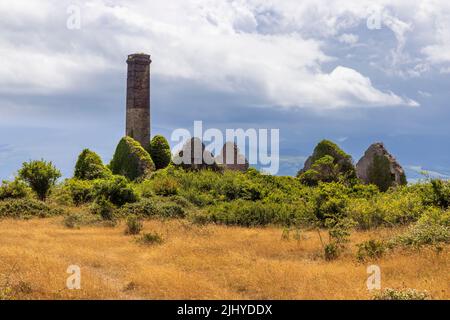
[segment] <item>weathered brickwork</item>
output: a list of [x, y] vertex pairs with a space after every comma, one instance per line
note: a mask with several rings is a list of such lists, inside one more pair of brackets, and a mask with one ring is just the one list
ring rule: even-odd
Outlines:
[[127, 81], [126, 119], [126, 135], [131, 137], [141, 143], [142, 147], [146, 147], [150, 140], [150, 66], [151, 62], [150, 55], [144, 54], [133, 54], [128, 56], [127, 62], [128, 66]]

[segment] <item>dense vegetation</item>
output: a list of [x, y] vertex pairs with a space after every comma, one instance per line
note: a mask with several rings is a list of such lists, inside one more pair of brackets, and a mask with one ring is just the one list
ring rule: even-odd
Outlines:
[[[245, 172], [204, 170], [193, 171], [170, 165], [156, 171], [148, 153], [131, 139], [125, 138], [120, 142], [110, 166], [112, 173], [104, 166], [97, 155], [88, 150], [83, 151], [78, 160], [74, 178], [68, 179], [55, 186], [54, 183], [59, 176], [59, 171], [50, 163], [42, 161], [25, 163], [17, 179], [11, 182], [4, 181], [0, 188], [0, 217], [44, 216], [61, 214], [64, 208], [77, 207], [86, 208], [84, 215], [70, 213], [65, 220], [67, 226], [76, 227], [88, 221], [107, 221], [112, 224], [119, 218], [128, 219], [128, 234], [138, 233], [141, 219], [156, 218], [185, 218], [196, 224], [211, 223], [249, 227], [262, 227], [268, 225], [278, 225], [286, 230], [313, 229], [317, 231], [322, 241], [324, 259], [335, 259], [345, 250], [349, 235], [355, 228], [363, 230], [381, 227], [408, 226], [403, 235], [388, 241], [371, 240], [359, 245], [357, 257], [361, 260], [380, 257], [386, 252], [397, 247], [420, 247], [429, 244], [437, 248], [450, 242], [450, 181], [426, 180], [420, 183], [381, 190], [375, 185], [359, 184], [348, 164], [351, 158], [333, 144], [324, 140], [316, 149], [311, 161], [311, 168], [296, 177], [275, 176], [265, 175], [252, 168]], [[321, 178], [305, 181], [311, 170], [315, 170]], [[321, 233], [325, 232], [329, 235], [322, 238]]]
[[171, 152], [170, 147], [168, 142], [164, 137], [160, 135], [155, 135], [152, 139], [149, 144], [148, 151], [154, 163], [157, 170], [162, 169], [166, 167], [170, 164], [171, 160]]
[[109, 169], [105, 167], [99, 155], [92, 151], [88, 149], [84, 149], [79, 156], [75, 166], [74, 177], [78, 179], [85, 180], [91, 180], [95, 179], [104, 178], [110, 175], [111, 173]]
[[302, 183], [311, 186], [317, 186], [319, 182], [330, 182], [342, 180], [353, 182], [356, 178], [356, 173], [351, 156], [347, 154], [334, 143], [327, 140], [322, 140], [315, 148], [312, 156], [308, 158], [305, 164], [305, 168], [298, 172], [298, 176]]
[[154, 162], [146, 150], [135, 140], [129, 137], [125, 137], [120, 140], [109, 166], [111, 170], [114, 174], [122, 175], [126, 177], [130, 180], [134, 180], [141, 177], [144, 177], [155, 170]]

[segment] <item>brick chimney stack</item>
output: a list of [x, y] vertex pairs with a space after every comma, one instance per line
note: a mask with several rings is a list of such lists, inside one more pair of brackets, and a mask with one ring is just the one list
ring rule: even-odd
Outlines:
[[150, 68], [151, 60], [150, 55], [140, 53], [129, 55], [127, 61], [128, 66], [127, 77], [126, 117], [126, 135], [131, 137], [140, 143], [144, 148], [150, 143]]

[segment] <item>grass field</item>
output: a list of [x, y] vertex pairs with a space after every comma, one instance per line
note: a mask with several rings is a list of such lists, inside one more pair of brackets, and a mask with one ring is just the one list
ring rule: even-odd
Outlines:
[[[279, 227], [253, 228], [230, 227], [213, 225], [201, 226], [194, 225], [184, 220], [150, 220], [145, 222], [143, 232], [156, 231], [162, 235], [164, 242], [158, 245], [146, 245], [138, 243], [135, 236], [125, 235], [123, 223], [114, 227], [96, 226], [85, 226], [80, 229], [70, 229], [63, 226], [62, 217], [42, 219], [22, 220], [0, 220], [0, 297], [12, 299], [370, 299], [373, 294], [366, 289], [367, 265], [374, 264], [381, 266], [382, 288], [411, 288], [428, 291], [434, 299], [450, 299], [450, 259], [448, 246], [439, 254], [434, 249], [410, 250], [397, 250], [376, 261], [358, 262], [355, 258], [355, 244], [370, 238], [384, 239], [398, 233], [401, 229], [379, 229], [368, 232], [353, 232], [348, 252], [335, 261], [325, 261], [322, 256], [322, 249], [317, 232], [306, 232], [300, 235], [300, 239], [282, 239], [283, 230]], [[68, 265], [78, 265], [81, 269], [81, 290], [71, 290], [66, 288], [67, 271]]]

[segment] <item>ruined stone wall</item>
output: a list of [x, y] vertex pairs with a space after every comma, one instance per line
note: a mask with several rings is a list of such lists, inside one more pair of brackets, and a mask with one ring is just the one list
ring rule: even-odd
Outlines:
[[133, 54], [128, 56], [127, 62], [128, 66], [127, 79], [126, 118], [126, 135], [131, 137], [141, 143], [144, 148], [149, 144], [150, 138], [150, 66], [151, 62], [150, 55], [144, 54]]

